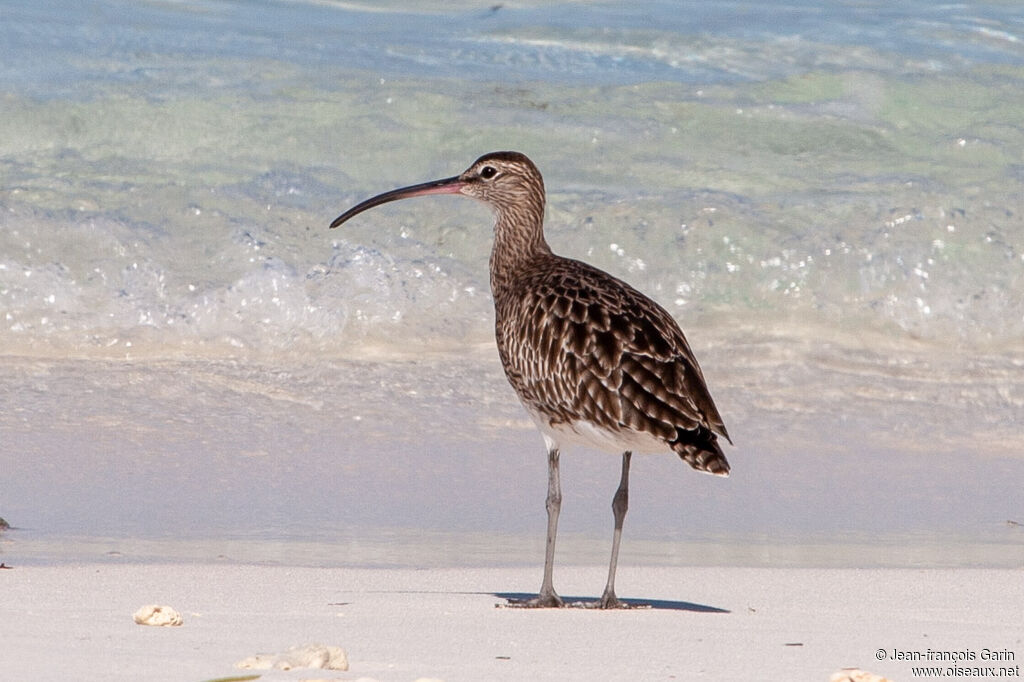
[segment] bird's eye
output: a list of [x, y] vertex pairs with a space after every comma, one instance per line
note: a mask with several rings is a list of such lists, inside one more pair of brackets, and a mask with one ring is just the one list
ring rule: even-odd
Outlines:
[[492, 166], [484, 166], [480, 171], [479, 176], [484, 179], [487, 180], [494, 178], [499, 172]]

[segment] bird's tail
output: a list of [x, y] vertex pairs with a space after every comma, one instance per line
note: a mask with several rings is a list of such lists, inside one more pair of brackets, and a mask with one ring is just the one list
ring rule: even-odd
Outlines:
[[720, 476], [729, 476], [730, 466], [719, 444], [715, 435], [709, 432], [706, 439], [702, 439], [699, 443], [677, 440], [671, 444], [672, 449], [687, 463], [695, 470]]

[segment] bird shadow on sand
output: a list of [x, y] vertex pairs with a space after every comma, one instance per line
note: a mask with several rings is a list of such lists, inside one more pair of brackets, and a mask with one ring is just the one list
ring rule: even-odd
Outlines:
[[[713, 606], [682, 601], [635, 598], [623, 598], [622, 600], [632, 609], [645, 609], [727, 614], [732, 612], [728, 610]], [[498, 605], [514, 608], [519, 607], [522, 603], [534, 598], [536, 594], [515, 592], [496, 592], [491, 594], [497, 598], [507, 600], [507, 604]], [[585, 608], [595, 608], [600, 599], [592, 597], [562, 596], [566, 607]]]
[[[627, 605], [627, 609], [646, 610], [661, 610], [715, 614], [730, 614], [729, 610], [713, 606], [683, 601], [635, 598], [625, 598], [621, 600]], [[499, 608], [528, 608], [524, 604], [538, 595], [534, 593], [516, 592], [491, 592], [412, 590], [368, 590], [367, 593], [391, 594], [429, 594], [470, 595], [475, 596], [488, 595], [506, 602], [494, 605]], [[564, 608], [575, 608], [599, 610], [596, 606], [600, 600], [596, 597], [563, 596]], [[329, 603], [333, 606], [346, 605], [352, 601], [338, 601]]]

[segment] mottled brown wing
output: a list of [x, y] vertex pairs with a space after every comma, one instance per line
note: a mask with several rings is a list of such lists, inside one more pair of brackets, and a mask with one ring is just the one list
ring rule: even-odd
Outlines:
[[554, 257], [558, 263], [542, 264], [523, 275], [531, 281], [516, 290], [525, 292], [520, 300], [508, 303], [507, 315], [499, 315], [499, 344], [511, 381], [522, 399], [555, 425], [584, 419], [613, 432], [643, 432], [663, 441], [696, 469], [724, 475], [730, 469], [714, 435], [729, 436], [709, 393], [701, 371], [680, 328], [663, 308], [624, 282], [582, 262]]

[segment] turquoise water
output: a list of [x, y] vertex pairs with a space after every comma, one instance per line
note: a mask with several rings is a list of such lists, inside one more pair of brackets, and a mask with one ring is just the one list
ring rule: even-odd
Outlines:
[[[331, 538], [380, 528], [466, 532], [543, 533], [544, 458], [541, 443], [499, 374], [486, 269], [491, 219], [486, 208], [446, 196], [383, 207], [334, 232], [326, 224], [355, 201], [387, 189], [457, 173], [486, 150], [517, 149], [531, 156], [546, 176], [548, 239], [557, 252], [591, 261], [652, 295], [681, 320], [737, 445], [728, 482], [694, 476], [678, 462], [651, 458], [638, 463], [627, 539], [755, 539], [978, 536], [1018, 548], [1024, 457], [1024, 128], [1024, 11], [1015, 3], [731, 2], [545, 4], [431, 3], [178, 2], [6, 3], [0, 30], [0, 516], [35, 536]], [[611, 460], [581, 452], [566, 463], [566, 530], [603, 538], [618, 466]]]

